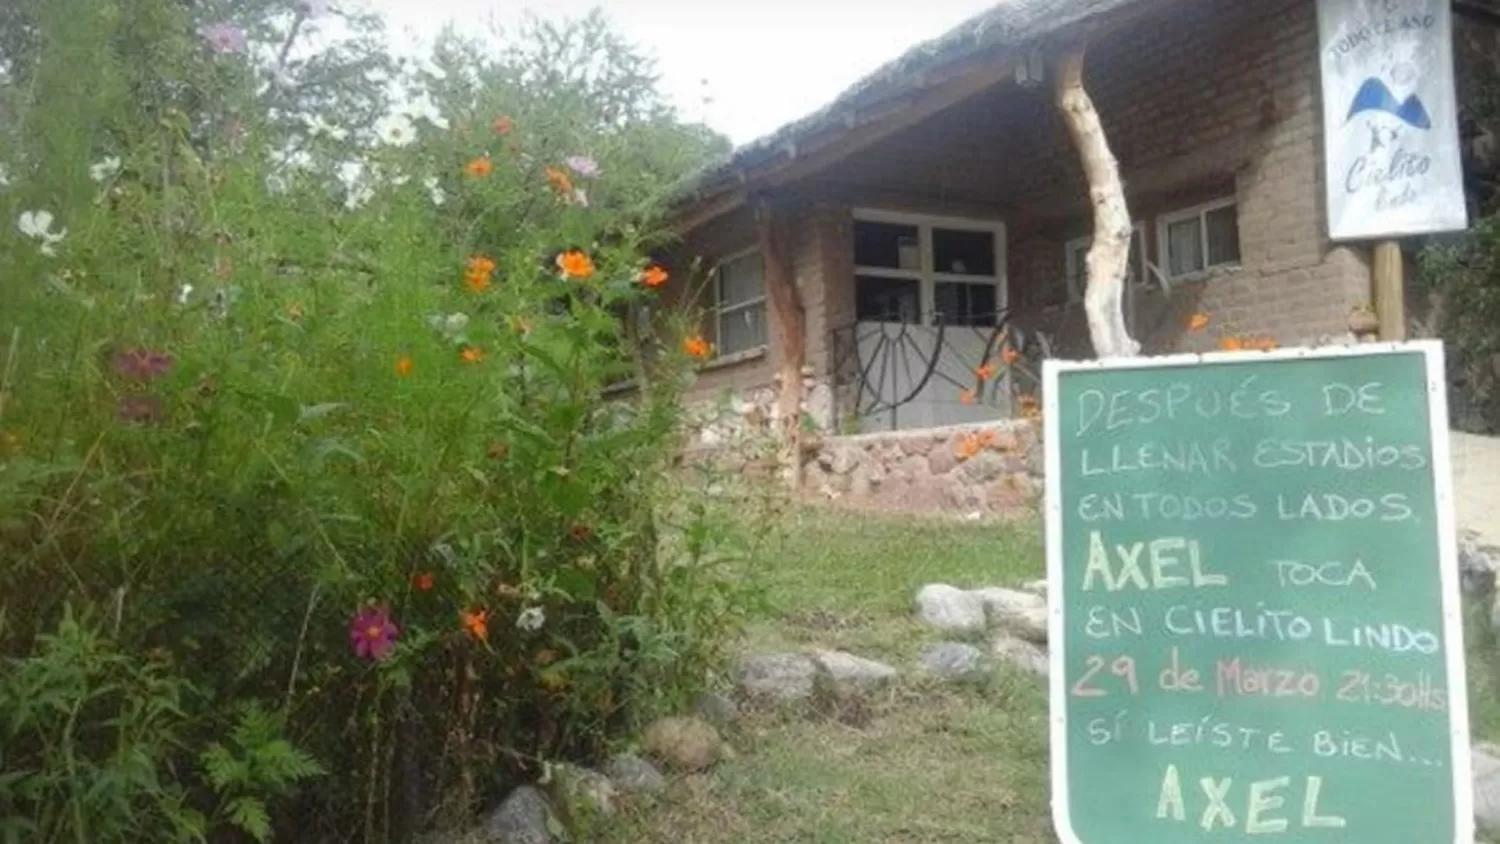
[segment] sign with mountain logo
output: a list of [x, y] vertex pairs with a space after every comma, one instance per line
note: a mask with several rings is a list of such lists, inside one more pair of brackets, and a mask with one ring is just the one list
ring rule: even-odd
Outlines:
[[1082, 362], [1047, 361], [1044, 372], [1053, 814], [1063, 844], [1193, 844], [1276, 840], [1341, 844], [1472, 844], [1473, 828], [1465, 673], [1442, 345], [1418, 343]]
[[1461, 230], [1467, 227], [1454, 71], [1452, 15], [1448, 0], [1318, 0], [1327, 202], [1330, 236], [1335, 241], [1371, 239]]

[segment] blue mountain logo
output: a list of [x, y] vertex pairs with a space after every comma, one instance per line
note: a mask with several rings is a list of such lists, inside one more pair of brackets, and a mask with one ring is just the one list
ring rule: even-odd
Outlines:
[[1347, 119], [1367, 111], [1382, 111], [1391, 114], [1414, 128], [1425, 130], [1430, 129], [1432, 125], [1430, 116], [1420, 98], [1415, 94], [1410, 95], [1405, 101], [1398, 103], [1388, 87], [1382, 80], [1372, 77], [1365, 81], [1354, 97]]

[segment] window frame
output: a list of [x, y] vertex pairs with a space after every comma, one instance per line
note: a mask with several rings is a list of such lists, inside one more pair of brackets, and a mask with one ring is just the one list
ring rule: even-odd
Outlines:
[[[851, 282], [857, 285], [859, 276], [915, 281], [919, 284], [919, 325], [936, 325], [936, 286], [940, 283], [954, 283], [988, 285], [995, 287], [996, 319], [1007, 310], [1009, 302], [1007, 263], [1007, 229], [1003, 219], [986, 219], [917, 213], [867, 207], [855, 207], [851, 213], [852, 223], [868, 222], [916, 227], [918, 235], [919, 265], [915, 271], [852, 264]], [[935, 268], [934, 229], [984, 233], [993, 237], [995, 275], [972, 275], [936, 272]], [[851, 226], [851, 252], [853, 247]]]
[[[761, 356], [767, 351], [769, 340], [769, 312], [767, 306], [767, 296], [764, 258], [757, 247], [752, 246], [726, 255], [715, 264], [713, 275], [713, 304], [715, 339], [713, 360], [717, 362], [727, 362]], [[723, 288], [725, 267], [751, 257], [760, 262], [760, 283], [759, 296], [726, 307]], [[753, 308], [760, 308], [762, 313], [762, 324], [766, 328], [767, 338], [759, 344], [731, 352], [724, 352], [724, 326], [726, 318]]]
[[[1243, 267], [1243, 253], [1241, 241], [1240, 255], [1235, 260], [1216, 264], [1209, 264], [1209, 241], [1207, 219], [1209, 213], [1227, 208], [1235, 208], [1237, 238], [1239, 225], [1237, 196], [1230, 196], [1162, 214], [1156, 219], [1159, 265], [1163, 276], [1172, 282], [1199, 280], [1209, 277], [1221, 270]], [[1204, 267], [1198, 269], [1176, 274], [1172, 273], [1169, 246], [1170, 226], [1194, 219], [1198, 223]]]
[[[1069, 304], [1076, 304], [1082, 301], [1085, 292], [1078, 283], [1087, 279], [1078, 278], [1078, 270], [1086, 271], [1086, 266], [1079, 267], [1076, 256], [1079, 250], [1085, 250], [1084, 258], [1086, 262], [1086, 252], [1092, 245], [1093, 235], [1086, 235], [1067, 240], [1064, 245], [1065, 283], [1067, 290]], [[1150, 269], [1150, 257], [1147, 250], [1147, 227], [1144, 221], [1136, 221], [1132, 227], [1132, 239], [1138, 244], [1141, 261], [1140, 274], [1136, 284], [1144, 284]]]

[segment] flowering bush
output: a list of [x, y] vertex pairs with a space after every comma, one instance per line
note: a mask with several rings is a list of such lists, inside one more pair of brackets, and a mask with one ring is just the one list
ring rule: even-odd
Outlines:
[[[0, 17], [0, 40], [28, 50], [0, 75], [0, 197], [0, 267], [0, 630], [0, 686], [62, 668], [57, 636], [100, 650], [115, 697], [101, 704], [71, 684], [52, 694], [82, 717], [114, 721], [136, 701], [165, 708], [158, 725], [132, 734], [134, 780], [99, 769], [99, 781], [138, 789], [114, 801], [59, 813], [67, 794], [38, 785], [59, 772], [46, 728], [17, 718], [0, 754], [0, 816], [52, 818], [40, 840], [194, 840], [228, 826], [261, 840], [294, 828], [297, 840], [400, 840], [446, 817], [462, 817], [554, 759], [592, 760], [641, 718], [680, 701], [710, 670], [738, 618], [740, 587], [721, 566], [744, 549], [734, 523], [680, 480], [680, 395], [706, 343], [681, 329], [693, 320], [650, 306], [668, 272], [649, 258], [663, 240], [651, 225], [666, 185], [722, 145], [662, 107], [638, 58], [597, 19], [550, 28], [492, 58], [475, 43], [445, 39], [427, 70], [407, 80], [426, 115], [395, 114], [370, 137], [341, 133], [317, 103], [376, 102], [384, 57], [351, 55], [364, 40], [289, 62], [297, 34], [331, 13], [325, 2], [205, 4], [222, 18], [201, 19], [173, 0], [33, 0]], [[298, 79], [338, 63], [370, 86], [321, 99]], [[607, 401], [608, 388], [632, 377], [641, 389], [627, 401]], [[85, 618], [52, 637], [69, 605], [86, 608]], [[101, 733], [89, 751], [112, 753]]]

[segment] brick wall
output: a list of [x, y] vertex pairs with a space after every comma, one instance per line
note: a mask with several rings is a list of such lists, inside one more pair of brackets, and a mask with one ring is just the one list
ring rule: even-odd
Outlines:
[[[1122, 169], [1133, 218], [1146, 224], [1147, 258], [1161, 267], [1157, 216], [1209, 200], [1233, 196], [1238, 208], [1241, 263], [1194, 282], [1175, 285], [1170, 300], [1153, 291], [1136, 299], [1136, 332], [1150, 352], [1208, 349], [1227, 333], [1271, 336], [1288, 346], [1346, 332], [1349, 310], [1369, 300], [1368, 253], [1333, 246], [1325, 239], [1315, 0], [1177, 0], [1132, 25], [1096, 39], [1089, 52], [1086, 82]], [[1013, 321], [1023, 328], [1047, 330], [1065, 355], [1089, 355], [1085, 321], [1079, 304], [1043, 307], [1043, 303], [1065, 301], [1064, 244], [1092, 228], [1087, 190], [1071, 140], [1051, 101], [1050, 86], [1026, 90], [1004, 83], [856, 154], [795, 189], [800, 202], [796, 269], [808, 315], [808, 360], [821, 375], [830, 367], [829, 331], [854, 319], [849, 208], [863, 206], [966, 216], [976, 207], [998, 210], [1006, 221], [1009, 284]], [[704, 382], [747, 386], [770, 380], [770, 360], [727, 369]], [[1202, 309], [1214, 318], [1202, 334], [1185, 331], [1188, 316]], [[753, 223], [742, 220], [727, 226], [753, 241]], [[725, 236], [693, 236], [696, 249]]]

